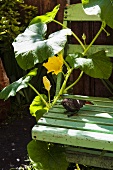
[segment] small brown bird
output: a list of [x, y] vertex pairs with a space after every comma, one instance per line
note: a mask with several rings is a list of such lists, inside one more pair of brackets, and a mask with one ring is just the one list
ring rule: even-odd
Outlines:
[[74, 112], [70, 114], [67, 116], [72, 116], [73, 115], [79, 111], [82, 106], [83, 108], [83, 105], [87, 102], [83, 100], [79, 100], [68, 98], [67, 98], [63, 99], [63, 101], [61, 103], [63, 106], [67, 111], [66, 110], [67, 114], [69, 112]]

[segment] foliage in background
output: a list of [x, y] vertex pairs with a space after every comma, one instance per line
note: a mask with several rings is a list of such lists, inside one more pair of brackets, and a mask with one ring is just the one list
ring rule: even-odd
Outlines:
[[37, 12], [38, 11], [36, 7], [32, 6], [28, 6], [28, 5], [23, 2], [25, 1], [19, 0], [1, 0], [0, 3], [0, 58], [1, 56], [6, 70], [6, 71], [11, 82], [15, 81], [17, 79], [22, 76], [24, 72], [18, 66], [15, 60], [14, 55], [14, 51], [12, 46], [12, 42], [13, 42], [15, 37], [22, 32], [23, 32], [28, 25], [32, 18], [36, 16]]
[[29, 6], [20, 0], [1, 0], [0, 3], [0, 41], [4, 43], [5, 46], [8, 43], [12, 43], [15, 37], [22, 32], [23, 32], [26, 27], [29, 23], [31, 19], [35, 16], [36, 16], [37, 12], [37, 8], [33, 6]]
[[[36, 16], [38, 12], [38, 11], [37, 7], [25, 4], [23, 0], [1, 0], [0, 3], [0, 56], [4, 65], [8, 78], [9, 76], [10, 82], [13, 82], [22, 76], [26, 74], [26, 72], [21, 69], [18, 65], [15, 59], [14, 50], [12, 44], [12, 43], [17, 35], [24, 31], [25, 29], [28, 25], [32, 18]], [[19, 103], [21, 103], [21, 101], [19, 93], [16, 97]], [[29, 93], [30, 95], [30, 92]], [[28, 99], [27, 100], [28, 102]]]

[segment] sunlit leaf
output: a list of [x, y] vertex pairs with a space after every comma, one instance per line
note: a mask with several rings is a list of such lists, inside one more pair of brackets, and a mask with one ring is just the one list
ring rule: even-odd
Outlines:
[[28, 145], [27, 148], [29, 156], [31, 160], [35, 164], [37, 169], [42, 168], [40, 169], [47, 170], [65, 170], [67, 169], [69, 164], [66, 160], [65, 153], [64, 155], [65, 149], [62, 145], [51, 144], [47, 144], [49, 143], [41, 141], [36, 141], [32, 140]]
[[82, 0], [82, 4], [84, 5], [89, 3], [89, 0]]
[[59, 9], [60, 5], [57, 5], [51, 12], [47, 12], [45, 15], [37, 16], [31, 20], [30, 25], [41, 22], [45, 23], [49, 23], [49, 22], [53, 21], [53, 20], [55, 17]]
[[72, 68], [76, 68], [74, 67], [78, 68], [80, 66], [78, 65], [77, 67], [76, 60], [78, 58], [83, 58], [83, 54], [81, 53], [75, 53], [73, 54], [69, 54], [66, 58], [66, 60]]
[[[40, 96], [36, 96], [32, 102], [29, 109], [30, 109], [30, 114], [33, 116], [37, 117], [38, 120], [46, 111], [47, 113], [48, 108], [46, 107], [44, 103], [41, 99]], [[47, 96], [43, 94], [41, 94], [43, 98], [47, 101]]]
[[47, 73], [53, 72], [52, 73], [57, 75], [58, 73], [62, 72], [63, 61], [63, 57], [61, 53], [59, 56], [54, 56], [49, 58], [47, 63], [44, 63], [43, 66], [49, 71]]
[[113, 18], [112, 20], [113, 16], [113, 0], [82, 0], [84, 10], [86, 14], [91, 15], [98, 15], [101, 19], [101, 20], [106, 22], [106, 24], [112, 28], [113, 28]]
[[28, 82], [33, 78], [31, 77], [36, 76], [37, 72], [37, 68], [36, 68], [32, 70], [27, 74], [27, 75], [14, 82], [8, 86], [3, 89], [0, 93], [0, 99], [2, 99], [6, 100], [11, 96], [15, 96], [18, 91], [24, 88], [28, 87]]
[[47, 28], [46, 24], [42, 23], [38, 23], [30, 26], [26, 29], [24, 33], [23, 33], [18, 36], [17, 37], [13, 43], [14, 50], [16, 59], [20, 67], [25, 70], [32, 68], [35, 64], [40, 63], [41, 63], [49, 57], [51, 57], [60, 52], [65, 46], [65, 44], [67, 40], [67, 35], [71, 35], [71, 30], [69, 29], [64, 29], [56, 32], [50, 35], [49, 35], [48, 39], [45, 39], [45, 35], [47, 30]]
[[110, 76], [112, 72], [112, 63], [110, 61], [109, 57], [107, 57], [104, 51], [100, 51], [98, 52], [97, 52], [91, 55], [87, 56], [87, 58], [83, 58], [82, 53], [80, 56], [80, 53], [76, 54], [70, 54], [67, 59], [67, 60], [72, 67], [75, 68], [79, 68], [87, 74], [92, 77], [97, 78], [108, 79]]

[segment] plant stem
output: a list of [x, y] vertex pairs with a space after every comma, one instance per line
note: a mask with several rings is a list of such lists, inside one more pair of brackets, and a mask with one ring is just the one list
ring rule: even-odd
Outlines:
[[26, 100], [29, 104], [30, 101], [28, 95], [25, 89], [23, 89]]
[[48, 94], [49, 104], [50, 106], [50, 91], [48, 91]]
[[57, 96], [60, 90], [62, 77], [62, 72], [58, 73], [57, 77], [56, 86], [56, 90], [55, 95]]
[[49, 110], [49, 106], [50, 107], [46, 101], [36, 89], [29, 83], [28, 84], [38, 95], [38, 97], [39, 95], [41, 99], [44, 103]]
[[[98, 37], [102, 31], [102, 29], [103, 31], [105, 26], [106, 26], [105, 22], [103, 22], [100, 29], [92, 41], [87, 48], [84, 48], [84, 52], [83, 55], [85, 55], [89, 49]], [[82, 70], [79, 76], [76, 81], [65, 89], [65, 91], [67, 91], [71, 88], [79, 81], [83, 74], [83, 72]], [[85, 46], [84, 45], [84, 47], [85, 47]]]
[[71, 88], [76, 84], [77, 84], [77, 83], [81, 78], [84, 72], [82, 70], [79, 76], [74, 82], [75, 83], [73, 83], [64, 90], [67, 91]]
[[70, 68], [70, 67], [64, 59], [63, 61], [64, 63], [67, 68], [68, 71]]
[[72, 68], [70, 69], [69, 69], [66, 76], [61, 88], [58, 94], [54, 99], [52, 103], [52, 106], [56, 103], [58, 99], [63, 93], [66, 86], [67, 81], [69, 77], [73, 70]]
[[110, 36], [110, 33], [105, 30], [103, 26], [103, 29], [107, 36]]
[[54, 20], [52, 21], [60, 25], [64, 28], [67, 29], [68, 27], [56, 20]]
[[84, 49], [83, 55], [85, 55], [95, 41], [103, 30], [106, 25], [105, 22], [102, 22], [101, 28], [100, 28], [98, 32], [94, 38], [85, 50]]
[[77, 170], [80, 170], [79, 166], [80, 165], [76, 164]]
[[[80, 44], [85, 51], [85, 47], [83, 43], [82, 42], [75, 33], [71, 30], [72, 34], [75, 38]], [[56, 20], [53, 20], [53, 22], [54, 22], [62, 26], [62, 27], [68, 29], [66, 28], [70, 29], [67, 27], [63, 24]]]
[[73, 36], [74, 36], [76, 40], [77, 38], [77, 40], [80, 44], [85, 51], [85, 47], [81, 40], [80, 40], [76, 34], [72, 31], [71, 30]]

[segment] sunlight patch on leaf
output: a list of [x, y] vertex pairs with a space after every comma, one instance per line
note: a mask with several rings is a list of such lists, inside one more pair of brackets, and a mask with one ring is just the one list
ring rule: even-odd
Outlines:
[[66, 60], [72, 68], [75, 68], [76, 66], [76, 70], [79, 66], [75, 65], [75, 62], [76, 58], [83, 58], [83, 54], [81, 53], [75, 53], [73, 54], [68, 54], [68, 57], [67, 55]]
[[96, 15], [100, 17], [102, 21], [106, 22], [106, 24], [112, 28], [113, 28], [113, 18], [112, 20], [113, 14], [113, 0], [89, 0], [91, 1], [87, 0], [82, 0], [83, 7], [86, 14], [91, 15]]
[[18, 91], [24, 88], [27, 88], [28, 86], [28, 82], [33, 78], [31, 77], [36, 76], [37, 72], [37, 68], [36, 68], [32, 70], [27, 74], [27, 75], [12, 83], [3, 89], [0, 93], [0, 99], [8, 100], [6, 99], [10, 98], [8, 97], [15, 96], [17, 92], [20, 92]]
[[30, 24], [28, 25], [31, 25], [39, 22], [48, 23], [54, 20], [55, 17], [59, 9], [60, 5], [57, 5], [51, 12], [47, 12], [45, 15], [37, 16], [31, 20]]
[[[30, 114], [33, 116], [37, 117], [38, 120], [44, 113], [48, 111], [48, 109], [45, 105], [43, 101], [41, 100], [40, 96], [36, 96], [32, 102], [29, 109], [30, 110]], [[47, 96], [43, 94], [41, 94], [43, 98], [47, 101]]]
[[90, 2], [88, 1], [90, 0], [82, 0], [82, 4], [84, 5]]
[[68, 55], [67, 60], [68, 62], [71, 66], [72, 67], [76, 69], [79, 68], [83, 71], [88, 75], [92, 77], [97, 78], [108, 79], [110, 76], [112, 72], [112, 63], [110, 62], [110, 58], [106, 56], [106, 55], [105, 51], [101, 50], [103, 51], [100, 51], [88, 56], [85, 58], [84, 59], [82, 53], [80, 56], [80, 53], [73, 54]]
[[101, 13], [101, 8], [97, 5], [94, 6], [89, 8], [85, 8], [85, 10], [88, 16], [89, 15], [98, 15], [98, 17]]
[[54, 55], [59, 53], [62, 49], [64, 49], [66, 41], [67, 41], [67, 35], [71, 35], [71, 30], [69, 29], [63, 29], [54, 33], [50, 34], [48, 38], [49, 39], [45, 39], [47, 28], [46, 24], [42, 23], [38, 23], [30, 26], [21, 34], [17, 36], [17, 37], [13, 43], [14, 50], [15, 54], [15, 57], [20, 67], [25, 70], [30, 69], [36, 65], [34, 64], [41, 63], [48, 58], [54, 56]]

